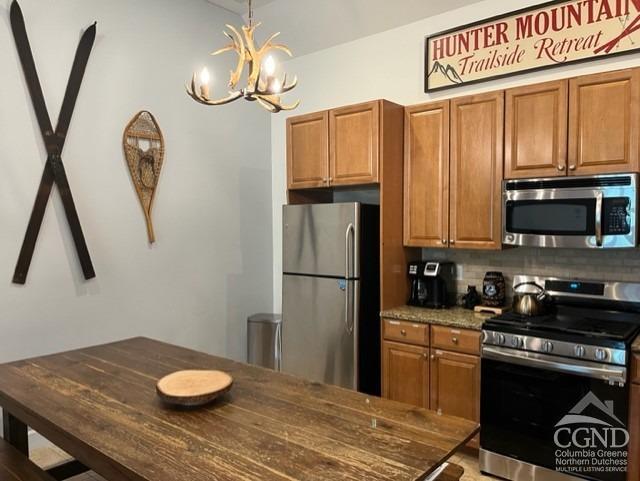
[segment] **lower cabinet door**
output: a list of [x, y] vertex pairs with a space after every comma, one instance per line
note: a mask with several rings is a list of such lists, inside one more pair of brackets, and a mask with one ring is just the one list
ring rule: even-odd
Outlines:
[[383, 394], [385, 398], [425, 408], [429, 408], [429, 352], [428, 348], [392, 342], [383, 341]]
[[630, 416], [629, 421], [630, 441], [628, 455], [628, 472], [627, 481], [640, 481], [640, 384], [631, 384]]
[[431, 409], [442, 413], [475, 421], [479, 421], [480, 391], [480, 358], [476, 356], [456, 353], [434, 349], [431, 349], [431, 374], [430, 401]]

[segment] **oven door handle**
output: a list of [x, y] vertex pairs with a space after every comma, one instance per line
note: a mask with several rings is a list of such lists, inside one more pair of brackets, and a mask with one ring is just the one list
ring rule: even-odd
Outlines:
[[482, 358], [497, 361], [529, 367], [538, 368], [559, 372], [577, 375], [590, 378], [599, 379], [613, 383], [625, 384], [627, 379], [627, 371], [626, 367], [616, 366], [611, 365], [573, 360], [568, 358], [560, 358], [553, 356], [525, 351], [519, 351], [501, 347], [487, 346], [483, 346], [482, 351]]

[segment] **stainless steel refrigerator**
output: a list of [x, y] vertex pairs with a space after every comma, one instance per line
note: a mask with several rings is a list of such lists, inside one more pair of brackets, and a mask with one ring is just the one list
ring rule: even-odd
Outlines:
[[379, 259], [380, 255], [379, 236], [379, 207], [357, 203], [290, 205], [283, 207], [283, 322], [282, 371], [311, 380], [336, 385], [376, 395], [380, 395], [380, 330]]

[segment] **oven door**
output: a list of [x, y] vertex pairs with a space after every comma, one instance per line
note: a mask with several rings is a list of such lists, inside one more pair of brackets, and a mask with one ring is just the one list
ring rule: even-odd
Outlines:
[[[483, 358], [481, 382], [481, 449], [552, 470], [564, 471], [562, 463], [567, 454], [557, 450], [576, 450], [581, 448], [574, 446], [570, 432], [582, 427], [572, 424], [564, 424], [573, 409], [578, 416], [589, 416], [626, 430], [628, 419], [628, 386], [611, 385], [605, 381], [574, 374], [515, 364], [499, 360]], [[624, 481], [626, 477], [626, 467], [621, 472], [587, 473], [572, 471], [571, 475], [591, 479], [613, 481]], [[608, 410], [611, 405], [618, 420], [607, 419], [605, 414], [588, 400], [599, 399]], [[589, 430], [582, 432], [576, 439], [580, 445], [590, 441]], [[626, 447], [622, 447], [619, 455], [626, 456]], [[588, 406], [584, 407], [579, 404], [585, 400]], [[587, 397], [591, 392], [595, 397]]]
[[508, 245], [547, 247], [584, 248], [630, 248], [636, 246], [636, 200], [631, 188], [554, 189], [509, 190], [506, 183], [504, 196], [503, 223], [503, 242]]

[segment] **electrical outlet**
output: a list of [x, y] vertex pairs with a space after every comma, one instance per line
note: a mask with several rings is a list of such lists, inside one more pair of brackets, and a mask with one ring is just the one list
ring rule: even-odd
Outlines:
[[463, 280], [464, 278], [464, 268], [462, 264], [456, 264], [456, 280]]

